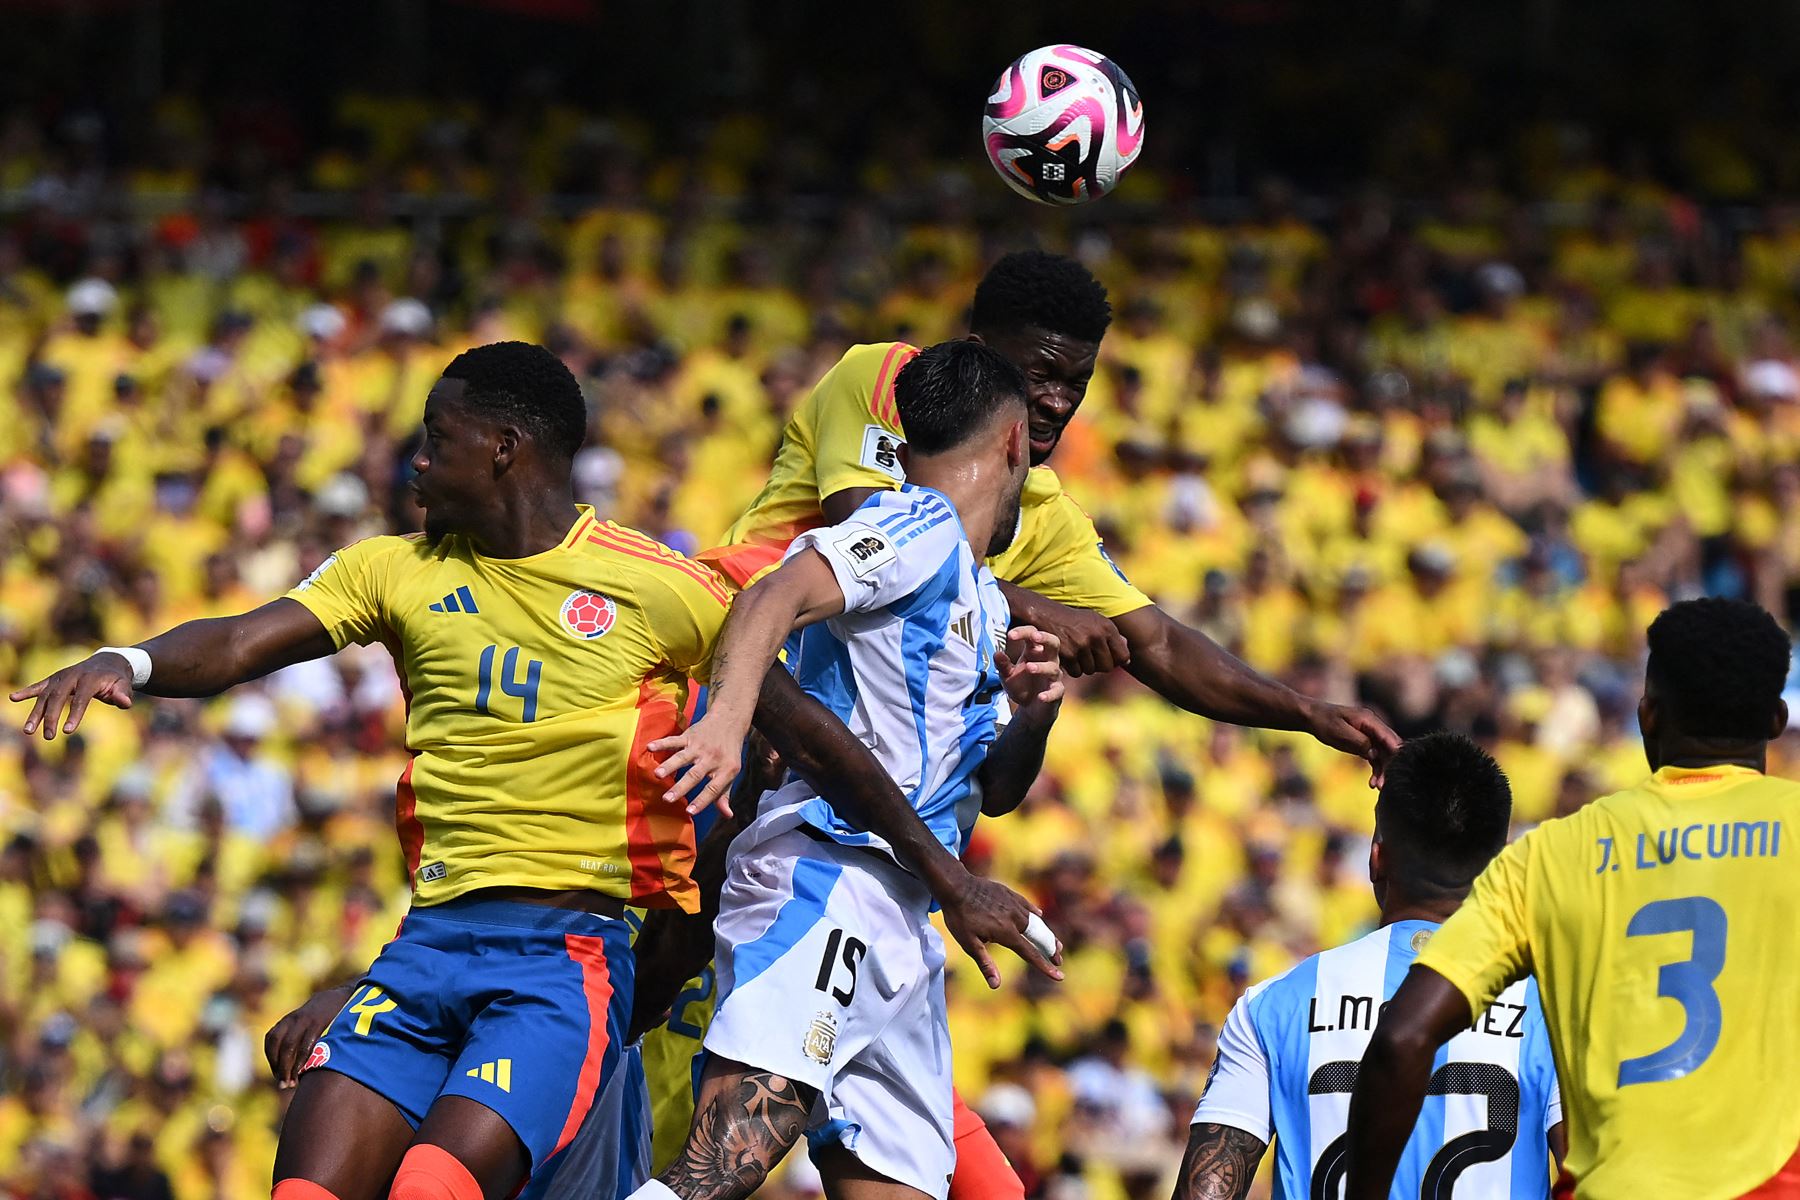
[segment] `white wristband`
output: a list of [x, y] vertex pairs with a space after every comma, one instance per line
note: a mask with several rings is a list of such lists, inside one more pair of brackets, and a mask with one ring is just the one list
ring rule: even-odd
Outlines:
[[137, 647], [126, 647], [104, 646], [95, 653], [113, 653], [125, 658], [131, 667], [133, 689], [140, 689], [146, 685], [151, 678], [152, 668], [152, 660], [147, 652]]

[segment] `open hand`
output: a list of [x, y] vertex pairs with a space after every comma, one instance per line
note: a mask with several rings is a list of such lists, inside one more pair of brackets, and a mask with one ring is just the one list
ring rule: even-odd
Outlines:
[[697, 787], [702, 788], [686, 808], [691, 816], [716, 803], [721, 814], [729, 819], [733, 814], [729, 800], [731, 784], [740, 772], [747, 729], [734, 727], [710, 712], [682, 732], [652, 741], [648, 746], [650, 752], [669, 755], [654, 771], [657, 778], [672, 781], [663, 798], [672, 804]]
[[996, 661], [1002, 673], [1005, 688], [1014, 705], [1021, 711], [1036, 707], [1054, 709], [1063, 699], [1065, 688], [1060, 653], [1060, 641], [1056, 635], [1028, 626], [1017, 626], [1008, 631], [1007, 649], [996, 652]]
[[1053, 956], [1047, 958], [1027, 939], [1024, 932], [1029, 915], [1040, 910], [1006, 885], [966, 872], [960, 884], [948, 896], [938, 895], [947, 930], [976, 964], [990, 988], [999, 988], [1002, 979], [987, 946], [994, 944], [1006, 946], [1045, 976], [1057, 981], [1063, 980], [1061, 942]]
[[111, 652], [95, 654], [77, 664], [60, 670], [43, 680], [12, 692], [9, 698], [14, 702], [37, 700], [23, 724], [23, 733], [28, 737], [41, 728], [45, 741], [54, 740], [61, 720], [61, 733], [72, 734], [77, 730], [91, 701], [96, 700], [123, 709], [131, 708], [133, 701], [133, 675], [131, 666], [124, 657]]
[[1372, 711], [1364, 707], [1316, 703], [1309, 714], [1308, 731], [1322, 743], [1340, 751], [1365, 759], [1371, 766], [1370, 787], [1378, 789], [1383, 783], [1386, 764], [1401, 745], [1400, 737]]

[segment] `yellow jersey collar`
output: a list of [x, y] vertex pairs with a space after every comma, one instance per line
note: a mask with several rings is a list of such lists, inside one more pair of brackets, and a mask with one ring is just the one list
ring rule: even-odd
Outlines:
[[594, 528], [596, 520], [592, 505], [577, 504], [577, 519], [561, 543], [561, 548], [566, 549], [575, 546], [581, 537]]
[[1657, 770], [1652, 777], [1655, 782], [1670, 786], [1693, 785], [1719, 781], [1727, 778], [1750, 777], [1759, 777], [1764, 773], [1754, 769], [1736, 764], [1715, 764], [1699, 767], [1665, 766]]

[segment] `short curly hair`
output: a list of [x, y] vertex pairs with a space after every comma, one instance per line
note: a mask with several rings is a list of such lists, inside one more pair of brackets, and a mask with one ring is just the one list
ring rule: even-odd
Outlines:
[[1659, 704], [1688, 736], [1752, 740], [1767, 740], [1788, 674], [1793, 646], [1773, 616], [1757, 605], [1743, 600], [1706, 598], [1674, 603], [1649, 625], [1647, 679]]
[[1010, 253], [999, 259], [987, 272], [975, 290], [970, 320], [971, 330], [976, 334], [1012, 332], [1032, 327], [1085, 342], [1100, 343], [1111, 321], [1112, 311], [1105, 288], [1080, 262], [1062, 255], [1036, 250]]
[[1406, 742], [1388, 763], [1376, 805], [1376, 827], [1384, 846], [1390, 851], [1390, 871], [1411, 895], [1454, 894], [1464, 891], [1507, 842], [1513, 799], [1508, 779], [1492, 757], [1468, 737], [1451, 732], [1437, 732]]
[[462, 402], [491, 419], [513, 424], [553, 457], [571, 461], [585, 439], [587, 419], [586, 403], [580, 384], [562, 360], [543, 346], [509, 340], [480, 346], [461, 352], [445, 369], [442, 377], [465, 382]]

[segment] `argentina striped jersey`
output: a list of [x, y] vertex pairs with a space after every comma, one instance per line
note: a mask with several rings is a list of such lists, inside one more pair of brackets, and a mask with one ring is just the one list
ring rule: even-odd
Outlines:
[[[1249, 991], [1235, 1004], [1220, 1034], [1217, 1061], [1192, 1121], [1230, 1126], [1276, 1144], [1276, 1198], [1334, 1200], [1341, 1196], [1347, 1160], [1348, 1109], [1358, 1069], [1382, 1009], [1438, 925], [1424, 921], [1401, 921], [1311, 957]], [[1458, 1034], [1437, 1052], [1425, 1105], [1394, 1177], [1391, 1200], [1494, 1200], [1547, 1197], [1552, 1177], [1546, 1134], [1561, 1118], [1561, 1102], [1535, 979], [1509, 987], [1473, 1028]]]
[[[896, 490], [877, 492], [840, 525], [807, 531], [794, 540], [787, 555], [813, 550], [826, 559], [845, 597], [845, 613], [802, 630], [790, 646], [793, 670], [801, 687], [832, 710], [881, 762], [939, 841], [958, 856], [981, 808], [976, 775], [995, 737], [1003, 698], [994, 651], [1009, 622], [1008, 608], [989, 569], [973, 554], [953, 505], [936, 490], [907, 484]], [[791, 807], [793, 818], [844, 844], [889, 850], [883, 839], [848, 820], [798, 779], [763, 801], [764, 813]]]

